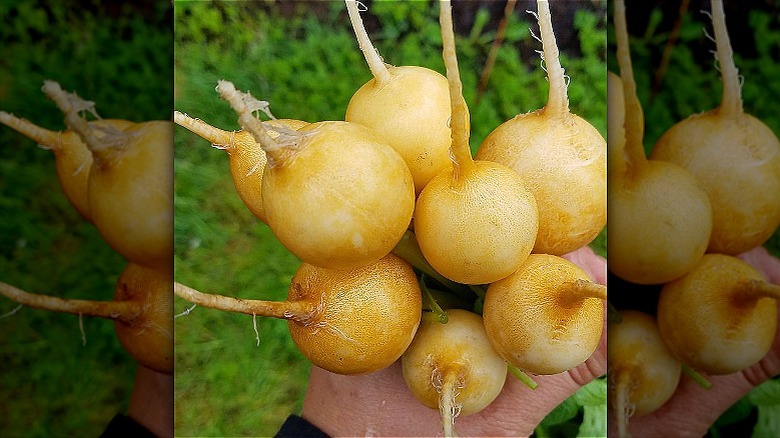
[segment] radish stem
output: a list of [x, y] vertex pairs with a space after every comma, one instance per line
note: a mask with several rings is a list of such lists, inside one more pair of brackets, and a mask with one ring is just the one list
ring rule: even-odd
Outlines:
[[62, 90], [60, 86], [57, 82], [46, 80], [44, 83], [43, 90], [48, 97], [55, 102], [57, 106], [65, 115], [65, 122], [70, 129], [76, 132], [92, 152], [98, 152], [108, 147], [108, 145], [98, 140], [93, 133], [86, 120], [79, 116], [78, 112], [85, 109], [92, 109], [91, 103], [84, 100], [74, 93], [68, 93]]
[[722, 103], [719, 109], [725, 115], [736, 115], [743, 112], [741, 93], [741, 88], [739, 82], [739, 75], [733, 60], [733, 53], [726, 25], [725, 17], [722, 0], [712, 0], [712, 19], [716, 42], [717, 52], [717, 58], [720, 68], [723, 85]]
[[547, 71], [549, 88], [548, 101], [544, 111], [552, 116], [561, 116], [566, 114], [569, 110], [564, 70], [561, 66], [559, 58], [559, 50], [556, 43], [555, 35], [553, 31], [549, 2], [546, 0], [540, 0], [537, 2], [538, 8], [538, 20], [540, 28], [543, 47], [543, 56], [546, 66]]
[[453, 161], [453, 182], [456, 186], [460, 180], [460, 176], [467, 174], [473, 163], [469, 143], [469, 115], [467, 106], [462, 94], [462, 85], [459, 73], [455, 47], [451, 1], [440, 0], [440, 22], [443, 46], [443, 57], [446, 69], [446, 75], [448, 80], [451, 104], [451, 116], [450, 123], [452, 142], [451, 149]]
[[230, 312], [292, 320], [300, 323], [310, 319], [315, 310], [312, 304], [301, 301], [279, 301], [249, 300], [213, 294], [203, 293], [175, 281], [174, 286], [174, 294], [194, 304], [201, 306]]
[[636, 85], [634, 80], [630, 55], [624, 0], [617, 0], [614, 5], [614, 12], [615, 32], [617, 43], [617, 56], [623, 87], [625, 107], [625, 156], [629, 170], [633, 167], [638, 168], [647, 162], [642, 142], [644, 134], [643, 117], [643, 112], [636, 93]]
[[682, 364], [682, 371], [690, 377], [699, 385], [705, 389], [709, 389], [712, 387], [712, 383], [701, 374], [689, 366]]
[[458, 411], [458, 406], [455, 399], [455, 394], [458, 377], [458, 372], [456, 368], [455, 370], [449, 370], [442, 378], [442, 386], [439, 401], [439, 405], [445, 437], [452, 437], [456, 436], [454, 432], [454, 421]]
[[761, 280], [749, 280], [738, 283], [737, 287], [738, 291], [739, 291], [737, 299], [743, 303], [753, 303], [757, 300], [763, 298], [771, 298], [780, 301], [780, 285], [771, 284]]
[[196, 119], [189, 116], [178, 111], [174, 111], [174, 122], [208, 141], [212, 144], [222, 146], [232, 146], [232, 142], [231, 138], [233, 133], [215, 127], [199, 119]]
[[562, 299], [563, 307], [578, 307], [582, 301], [589, 298], [594, 298], [602, 300], [607, 300], [607, 287], [587, 280], [577, 279], [578, 280], [567, 281], [561, 284], [558, 288], [558, 292], [562, 294]]
[[19, 118], [4, 111], [0, 111], [0, 122], [26, 136], [33, 140], [39, 144], [49, 147], [58, 147], [57, 138], [59, 133], [38, 126], [27, 120]]
[[355, 32], [358, 41], [359, 47], [362, 52], [371, 72], [379, 85], [390, 80], [391, 76], [389, 71], [378, 52], [371, 42], [359, 13], [358, 4], [357, 0], [345, 0], [346, 6], [352, 26]]
[[622, 371], [617, 374], [616, 397], [616, 405], [614, 409], [618, 430], [618, 436], [622, 438], [629, 437], [628, 430], [628, 420], [630, 416], [630, 396], [631, 376], [629, 372]]
[[267, 155], [269, 166], [275, 165], [289, 158], [290, 154], [290, 147], [296, 147], [294, 141], [287, 144], [273, 140], [268, 134], [267, 130], [262, 122], [252, 115], [253, 111], [257, 110], [256, 105], [260, 102], [248, 93], [239, 92], [231, 82], [224, 80], [219, 80], [216, 88], [222, 99], [226, 100], [239, 116], [239, 122], [244, 128], [251, 133], [256, 142], [258, 142]]
[[139, 316], [142, 310], [142, 304], [128, 301], [107, 301], [109, 302], [74, 299], [67, 299], [46, 295], [30, 293], [0, 281], [0, 294], [16, 302], [33, 308], [77, 315], [85, 315], [129, 322]]
[[507, 367], [509, 372], [516, 378], [532, 390], [534, 390], [538, 387], [538, 383], [533, 380], [529, 375], [515, 366], [507, 362]]
[[443, 324], [446, 324], [448, 321], [448, 317], [446, 312], [437, 302], [433, 296], [425, 283], [423, 278], [421, 278], [420, 283], [421, 293], [422, 291], [423, 304], [429, 308], [432, 314], [436, 316], [436, 322]]

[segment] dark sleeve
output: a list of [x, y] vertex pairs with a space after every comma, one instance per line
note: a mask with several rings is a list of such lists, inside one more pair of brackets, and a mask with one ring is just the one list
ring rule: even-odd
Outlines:
[[155, 435], [143, 426], [131, 418], [122, 414], [116, 414], [101, 435], [100, 438], [155, 438]]
[[318, 428], [301, 417], [297, 415], [291, 414], [285, 421], [275, 436], [275, 438], [331, 438]]

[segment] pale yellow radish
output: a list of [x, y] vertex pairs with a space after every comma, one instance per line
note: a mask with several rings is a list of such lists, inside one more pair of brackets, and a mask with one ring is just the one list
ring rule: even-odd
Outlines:
[[[251, 133], [245, 130], [233, 131], [226, 131], [174, 110], [174, 122], [184, 127], [210, 142], [213, 147], [227, 151], [231, 175], [237, 192], [245, 205], [261, 222], [265, 222], [265, 215], [262, 202], [262, 179], [267, 161], [265, 152], [255, 140]], [[307, 125], [307, 122], [290, 119], [272, 119], [264, 123], [272, 127], [268, 131], [269, 137], [276, 138], [280, 134], [272, 128], [279, 127], [295, 130]]]
[[[643, 284], [659, 284], [678, 278], [692, 268], [703, 255], [708, 243], [712, 226], [712, 215], [709, 199], [694, 177], [682, 167], [667, 162], [647, 159], [642, 143], [644, 132], [642, 109], [637, 98], [628, 45], [624, 1], [618, 0], [615, 4], [615, 25], [625, 107], [624, 122], [624, 141], [613, 142], [610, 137], [608, 178], [609, 196], [609, 217], [608, 262], [610, 270], [623, 280]], [[620, 130], [610, 128], [610, 134]], [[614, 112], [612, 118], [619, 118]]]
[[285, 132], [275, 139], [269, 137], [266, 126], [251, 114], [257, 107], [257, 100], [247, 93], [239, 93], [230, 82], [220, 80], [217, 91], [239, 113], [239, 120], [266, 152], [268, 160], [262, 183], [262, 195], [267, 224], [284, 246], [306, 263], [330, 269], [351, 269], [377, 261], [390, 252], [409, 226], [414, 206], [414, 186], [410, 172], [402, 158], [374, 130], [355, 123], [332, 121], [310, 124], [296, 131]]
[[720, 254], [706, 254], [692, 270], [683, 277], [664, 285], [659, 299], [657, 315], [660, 333], [671, 351], [681, 362], [696, 370], [712, 374], [728, 374], [750, 367], [764, 357], [771, 347], [777, 330], [778, 318], [777, 302], [780, 298], [780, 286], [769, 284], [757, 270], [736, 257]]
[[444, 324], [437, 322], [423, 322], [420, 327], [414, 340], [401, 359], [404, 378], [408, 386], [417, 399], [430, 408], [440, 410], [445, 436], [454, 436], [454, 421], [458, 415], [470, 415], [482, 410], [496, 398], [503, 388], [507, 372], [507, 364], [492, 347], [479, 315], [460, 309], [447, 310], [448, 322]]
[[449, 151], [451, 141], [448, 120], [450, 116], [450, 104], [447, 78], [430, 69], [417, 66], [406, 66], [396, 67], [385, 64], [371, 43], [359, 14], [357, 2], [353, 0], [346, 0], [347, 9], [362, 52], [374, 77], [356, 91], [347, 106], [345, 120], [370, 127], [380, 134], [401, 155], [411, 171], [417, 194], [442, 169], [451, 167]]
[[596, 349], [602, 335], [604, 323], [604, 301], [606, 297], [606, 286], [593, 283], [587, 274], [573, 263], [557, 256], [542, 254], [531, 254], [515, 273], [490, 285], [484, 299], [483, 315], [485, 328], [496, 351], [507, 361], [523, 371], [535, 374], [557, 374], [575, 367], [591, 356]]
[[469, 146], [469, 113], [462, 95], [462, 86], [458, 70], [450, 4], [442, 1], [440, 19], [444, 49], [443, 55], [447, 71], [452, 109], [451, 119], [453, 168], [440, 171], [428, 184], [419, 195], [414, 215], [414, 228], [420, 248], [427, 261], [442, 275], [453, 281], [469, 284], [490, 283], [510, 275], [522, 264], [533, 248], [539, 225], [536, 201], [521, 177], [514, 171], [504, 165], [488, 161], [473, 160]]
[[303, 263], [293, 277], [288, 293], [287, 301], [280, 302], [239, 299], [225, 296], [202, 293], [179, 283], [175, 283], [175, 294], [200, 306], [257, 316], [273, 317], [287, 320], [291, 336], [302, 353], [314, 364], [332, 372], [342, 374], [355, 374], [372, 372], [384, 368], [399, 359], [412, 341], [421, 319], [422, 305], [421, 293], [413, 270], [409, 264], [393, 254], [389, 254], [378, 261], [353, 270], [329, 270]]
[[558, 255], [569, 253], [591, 242], [605, 226], [607, 214], [606, 161], [606, 143], [600, 133], [584, 119], [570, 112], [564, 71], [560, 63], [548, 2], [540, 0], [538, 4], [538, 15], [549, 87], [548, 103], [539, 110], [519, 115], [503, 123], [486, 137], [475, 155], [475, 159], [493, 161], [509, 166], [520, 174], [527, 183], [536, 200], [539, 212], [539, 229], [533, 252]]
[[708, 194], [712, 204], [713, 226], [708, 252], [736, 255], [762, 245], [780, 225], [780, 140], [762, 121], [743, 112], [740, 78], [734, 63], [721, 0], [712, 0], [712, 19], [717, 46], [717, 58], [723, 85], [722, 103], [716, 109], [691, 116], [673, 126], [659, 138], [650, 155], [652, 159], [669, 161], [684, 167], [694, 175]]
[[642, 416], [654, 411], [664, 404], [675, 393], [682, 371], [682, 364], [674, 358], [661, 337], [655, 320], [652, 316], [633, 310], [622, 310], [620, 314], [620, 322], [610, 322], [608, 326], [608, 379], [609, 405], [613, 412], [620, 437], [629, 437], [628, 424], [630, 416]]

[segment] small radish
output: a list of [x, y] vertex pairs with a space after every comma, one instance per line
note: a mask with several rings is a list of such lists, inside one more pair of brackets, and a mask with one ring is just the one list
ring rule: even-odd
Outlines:
[[564, 70], [561, 66], [550, 15], [549, 2], [539, 0], [538, 5], [538, 17], [549, 85], [548, 104], [541, 109], [517, 116], [499, 126], [485, 138], [475, 155], [475, 159], [494, 161], [511, 167], [523, 177], [536, 200], [539, 212], [539, 229], [533, 252], [557, 255], [569, 253], [591, 242], [605, 226], [607, 213], [606, 188], [606, 143], [600, 133], [586, 121], [570, 112]]
[[537, 374], [556, 374], [570, 369], [585, 361], [596, 349], [601, 338], [604, 324], [604, 301], [606, 297], [606, 286], [593, 283], [587, 274], [573, 263], [557, 256], [542, 254], [531, 254], [517, 271], [508, 277], [491, 284], [488, 288], [484, 300], [483, 316], [485, 328], [496, 351], [509, 363], [526, 372]]
[[422, 309], [421, 292], [414, 272], [410, 265], [396, 256], [389, 254], [377, 262], [351, 270], [332, 270], [320, 268], [303, 263], [293, 277], [288, 294], [288, 300], [283, 302], [238, 299], [225, 296], [202, 293], [179, 283], [175, 283], [175, 293], [182, 298], [198, 305], [237, 313], [286, 319], [293, 340], [304, 355], [317, 366], [338, 374], [356, 374], [372, 372], [384, 368], [400, 358], [411, 342], [420, 322]]
[[503, 165], [489, 161], [473, 160], [469, 145], [469, 113], [462, 95], [462, 86], [458, 70], [450, 3], [442, 1], [440, 19], [444, 50], [443, 55], [447, 70], [452, 108], [451, 120], [453, 167], [439, 172], [420, 193], [414, 214], [414, 229], [421, 250], [427, 261], [445, 277], [456, 282], [468, 284], [487, 284], [508, 276], [522, 264], [533, 248], [539, 225], [536, 201], [521, 177], [513, 170]]
[[617, 423], [618, 437], [628, 437], [628, 423], [631, 416], [641, 416], [657, 410], [673, 395], [677, 387], [683, 366], [674, 358], [661, 337], [655, 319], [647, 314], [631, 310], [620, 311], [621, 317], [620, 323], [610, 321], [608, 329], [608, 373], [609, 405], [613, 412], [613, 417]]
[[[638, 99], [631, 65], [625, 16], [625, 2], [618, 0], [615, 4], [615, 29], [617, 41], [617, 55], [623, 83], [624, 111], [624, 141], [614, 141], [610, 135], [608, 180], [609, 194], [609, 217], [608, 262], [610, 270], [621, 279], [640, 284], [660, 284], [682, 276], [696, 264], [706, 250], [712, 226], [712, 210], [706, 193], [691, 174], [680, 166], [668, 162], [646, 159], [642, 142], [644, 131], [642, 110]], [[619, 118], [615, 112], [609, 111], [612, 118]], [[619, 132], [619, 129], [610, 128], [610, 134]]]
[[77, 95], [63, 91], [56, 82], [45, 81], [43, 90], [65, 114], [68, 127], [76, 132], [92, 153], [93, 159], [88, 182], [89, 211], [92, 221], [108, 244], [129, 261], [156, 269], [167, 269], [172, 262], [173, 252], [173, 123], [165, 121], [152, 121], [134, 124], [119, 132], [106, 132], [102, 136], [78, 114], [84, 103]]
[[469, 415], [480, 411], [490, 404], [502, 390], [506, 379], [507, 367], [506, 363], [492, 347], [479, 315], [461, 309], [451, 309], [447, 311], [448, 321], [445, 325], [438, 322], [423, 322], [420, 327], [414, 340], [402, 357], [402, 366], [404, 378], [411, 391], [424, 405], [440, 411], [445, 436], [454, 436], [454, 421], [458, 415]]
[[712, 0], [712, 19], [717, 46], [717, 57], [723, 84], [722, 104], [713, 110], [691, 116], [673, 126], [659, 138], [650, 156], [653, 159], [669, 161], [684, 167], [696, 177], [708, 194], [713, 207], [713, 225], [712, 234], [707, 251], [735, 255], [762, 245], [780, 225], [780, 140], [764, 123], [743, 111], [740, 79], [734, 63], [721, 0]]
[[285, 247], [306, 263], [329, 269], [352, 269], [377, 261], [390, 252], [409, 226], [414, 207], [414, 185], [408, 168], [401, 157], [377, 133], [359, 124], [335, 121], [314, 123], [271, 139], [265, 124], [250, 114], [257, 108], [257, 101], [248, 94], [238, 92], [231, 82], [220, 81], [217, 89], [238, 113], [240, 122], [266, 152], [268, 160], [262, 182], [262, 195], [267, 224]]
[[358, 2], [354, 0], [345, 0], [348, 12], [362, 52], [374, 77], [354, 93], [347, 107], [345, 120], [370, 127], [380, 134], [401, 155], [411, 171], [417, 194], [440, 170], [451, 167], [449, 152], [451, 141], [448, 120], [450, 116], [450, 103], [447, 79], [431, 69], [414, 66], [397, 67], [386, 65], [370, 41], [358, 11]]
[[[87, 221], [91, 221], [89, 211], [87, 192], [87, 185], [88, 177], [93, 160], [90, 152], [77, 133], [71, 130], [53, 131], [38, 126], [24, 119], [21, 119], [0, 110], [0, 122], [14, 129], [35, 141], [45, 149], [51, 150], [54, 155], [58, 179], [65, 195], [80, 215]], [[119, 119], [98, 119], [87, 123], [99, 139], [105, 133], [115, 134], [133, 124], [133, 122]], [[83, 102], [87, 105], [82, 109], [94, 112], [94, 104], [90, 102]]]
[[53, 296], [29, 293], [5, 283], [0, 282], [0, 294], [21, 304], [40, 309], [78, 315], [99, 317], [114, 320], [116, 333], [123, 347], [139, 364], [163, 373], [173, 374], [173, 324], [172, 299], [173, 279], [171, 271], [153, 269], [129, 262], [117, 282], [113, 301], [106, 302], [72, 299], [64, 299]]
[[721, 254], [706, 254], [694, 268], [683, 277], [664, 285], [659, 299], [657, 315], [660, 333], [674, 355], [682, 362], [695, 370], [711, 374], [728, 374], [747, 368], [758, 362], [769, 350], [773, 342], [778, 322], [777, 300], [780, 300], [780, 286], [769, 284], [758, 271], [738, 258]]
[[[229, 157], [229, 163], [232, 179], [239, 195], [246, 206], [259, 220], [265, 223], [265, 215], [262, 203], [262, 179], [267, 160], [265, 152], [248, 131], [225, 131], [182, 113], [174, 110], [174, 123], [184, 127], [208, 141], [216, 148], [225, 150]], [[272, 127], [276, 126], [296, 130], [309, 124], [303, 121], [288, 119], [273, 119], [265, 123]], [[268, 134], [272, 139], [278, 137], [279, 133], [270, 128]]]

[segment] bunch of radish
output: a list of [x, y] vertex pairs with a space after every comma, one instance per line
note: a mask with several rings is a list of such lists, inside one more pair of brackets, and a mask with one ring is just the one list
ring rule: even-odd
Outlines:
[[559, 62], [548, 1], [538, 1], [538, 15], [550, 87], [548, 106], [508, 121], [487, 138], [473, 159], [469, 145], [470, 117], [463, 95], [456, 55], [450, 2], [440, 1], [440, 20], [446, 76], [417, 66], [394, 67], [384, 63], [368, 38], [355, 0], [345, 2], [359, 45], [374, 77], [355, 92], [346, 109], [344, 121], [305, 122], [274, 118], [267, 103], [221, 79], [215, 90], [236, 112], [242, 129], [231, 133], [176, 111], [173, 121], [228, 152], [230, 171], [238, 193], [251, 212], [269, 227], [282, 244], [303, 262], [291, 280], [286, 301], [247, 300], [198, 291], [181, 283], [175, 283], [175, 295], [202, 307], [287, 320], [291, 338], [310, 362], [337, 374], [359, 374], [380, 370], [401, 359], [406, 383], [421, 403], [440, 412], [445, 436], [455, 435], [455, 417], [480, 412], [500, 394], [509, 369], [533, 387], [529, 374], [558, 374], [577, 366], [593, 354], [603, 334], [606, 287], [597, 284], [580, 268], [560, 256], [590, 244], [606, 223], [606, 143], [595, 128], [569, 111], [566, 78]]
[[[109, 245], [126, 259], [128, 263], [117, 279], [116, 287], [111, 300], [99, 301], [64, 299], [51, 295], [27, 292], [0, 281], [0, 294], [23, 305], [51, 311], [106, 318], [114, 321], [116, 333], [124, 349], [141, 365], [161, 373], [171, 374], [173, 370], [172, 257], [173, 253], [172, 234], [172, 123], [165, 121], [132, 122], [125, 120], [103, 119], [98, 116], [94, 104], [63, 90], [55, 81], [44, 81], [43, 91], [65, 115], [66, 131], [53, 132], [0, 110], [0, 122], [31, 138], [54, 153], [58, 178], [66, 196], [83, 218], [94, 225]], [[88, 111], [96, 118], [90, 122], [84, 117]]]
[[[639, 285], [656, 285], [661, 294], [645, 297], [649, 304], [657, 304], [655, 318], [628, 310], [621, 311], [623, 321], [610, 324], [609, 372], [611, 402], [620, 436], [628, 436], [628, 416], [652, 413], [673, 395], [682, 368], [707, 387], [706, 375], [733, 374], [756, 364], [770, 351], [777, 330], [780, 289], [735, 255], [762, 245], [780, 225], [780, 141], [760, 120], [743, 113], [738, 74], [734, 64], [721, 0], [712, 0], [712, 19], [717, 45], [717, 57], [723, 84], [723, 103], [714, 110], [694, 115], [670, 128], [658, 141], [647, 159], [643, 146], [644, 123], [631, 68], [624, 0], [617, 0], [614, 13], [620, 78], [609, 73], [609, 171], [610, 205], [609, 270], [625, 283], [614, 295], [645, 293]], [[638, 344], [655, 346], [653, 355], [638, 351]], [[624, 296], [624, 303], [640, 299]]]

